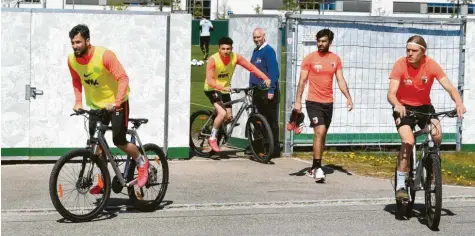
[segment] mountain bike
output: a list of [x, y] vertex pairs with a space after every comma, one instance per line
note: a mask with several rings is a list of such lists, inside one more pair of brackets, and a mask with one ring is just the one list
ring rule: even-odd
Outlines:
[[[408, 116], [414, 117], [416, 121], [422, 117], [428, 118], [424, 128], [417, 131], [413, 128], [413, 133], [416, 140], [420, 136], [425, 135], [424, 141], [419, 144], [419, 156], [416, 152], [416, 145], [414, 145], [409, 160], [409, 170], [405, 185], [409, 193], [409, 197], [408, 201], [396, 201], [397, 205], [396, 217], [401, 218], [410, 218], [411, 216], [416, 193], [418, 191], [424, 191], [425, 203], [425, 207], [424, 211], [427, 218], [427, 226], [431, 229], [437, 229], [440, 222], [442, 203], [442, 185], [441, 162], [439, 146], [434, 143], [431, 134], [434, 128], [430, 120], [441, 117], [457, 117], [457, 110], [452, 110], [435, 113], [424, 113], [413, 111], [407, 111]], [[395, 176], [395, 184], [397, 179], [397, 164], [396, 162]], [[396, 191], [396, 183], [393, 190]]]
[[[253, 93], [260, 91], [269, 89], [263, 85], [258, 85], [247, 88], [237, 88], [231, 89], [231, 93], [237, 93], [244, 92], [245, 96], [239, 99], [233, 100], [223, 105], [230, 105], [238, 103], [242, 104], [236, 116], [228, 124], [222, 123], [217, 134], [218, 146], [222, 146], [228, 142], [235, 127], [239, 125], [237, 122], [245, 110], [249, 112], [249, 116], [246, 123], [245, 134], [248, 140], [249, 146], [253, 156], [256, 160], [265, 163], [269, 162], [274, 149], [273, 144], [273, 135], [269, 123], [263, 115], [258, 113], [257, 109], [252, 103]], [[209, 110], [198, 110], [191, 115], [190, 128], [190, 147], [193, 152], [199, 156], [204, 157], [211, 157], [214, 153], [208, 143], [208, 139], [211, 135], [211, 132], [217, 113], [215, 109], [213, 111]]]
[[[147, 123], [149, 119], [127, 119], [133, 124], [132, 128], [127, 130], [127, 134], [131, 135], [130, 142], [137, 146], [142, 155], [149, 159], [149, 176], [146, 185], [141, 188], [135, 185], [137, 178], [136, 162], [129, 156], [122, 158], [113, 154], [105, 138], [105, 133], [112, 130], [112, 126], [104, 125], [102, 121], [109, 111], [104, 109], [96, 110], [80, 110], [70, 115], [84, 115], [85, 123], [91, 114], [101, 118], [96, 123], [94, 135], [89, 139], [86, 148], [72, 149], [57, 160], [51, 172], [49, 183], [50, 197], [55, 208], [64, 218], [73, 222], [89, 221], [98, 216], [105, 207], [112, 189], [115, 193], [119, 193], [126, 187], [129, 198], [136, 209], [140, 211], [155, 210], [164, 198], [168, 184], [169, 172], [167, 158], [162, 149], [157, 145], [150, 143], [143, 145], [136, 130], [142, 125]], [[94, 183], [104, 186], [99, 194], [91, 194], [90, 190]], [[115, 175], [111, 182], [108, 166], [109, 162]], [[74, 200], [72, 204], [67, 204], [66, 200]], [[125, 164], [122, 172], [120, 168], [121, 164]], [[84, 203], [90, 206], [79, 206]], [[61, 177], [68, 178], [63, 181]]]

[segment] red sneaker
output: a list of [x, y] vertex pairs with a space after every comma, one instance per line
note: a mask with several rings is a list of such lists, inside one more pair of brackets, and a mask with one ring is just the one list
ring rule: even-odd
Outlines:
[[97, 185], [92, 188], [89, 192], [94, 195], [102, 193], [102, 191], [104, 187], [104, 182], [101, 174], [98, 174], [98, 176]]
[[140, 188], [144, 186], [147, 183], [148, 179], [148, 172], [149, 162], [147, 158], [145, 158], [145, 162], [143, 166], [141, 167], [137, 165], [138, 174], [137, 179], [137, 184]]
[[213, 139], [209, 138], [208, 141], [208, 142], [210, 146], [214, 152], [221, 152], [221, 151], [217, 143], [217, 139]]

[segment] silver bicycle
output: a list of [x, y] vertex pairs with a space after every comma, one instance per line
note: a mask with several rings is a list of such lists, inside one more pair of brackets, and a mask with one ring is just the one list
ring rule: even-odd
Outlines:
[[[146, 185], [140, 188], [135, 184], [137, 176], [136, 164], [130, 156], [122, 158], [117, 154], [113, 154], [104, 136], [107, 131], [111, 131], [112, 127], [102, 123], [103, 117], [108, 116], [108, 110], [81, 110], [71, 115], [84, 115], [87, 120], [89, 114], [99, 117], [95, 129], [94, 135], [86, 148], [75, 149], [71, 150], [58, 159], [51, 172], [49, 183], [50, 197], [55, 208], [64, 218], [74, 222], [89, 221], [98, 216], [105, 207], [112, 189], [115, 193], [120, 193], [125, 186], [128, 196], [135, 208], [141, 211], [155, 210], [164, 198], [167, 189], [169, 174], [167, 157], [159, 146], [151, 143], [143, 145], [136, 130], [142, 125], [147, 123], [149, 119], [128, 119], [134, 126], [126, 132], [131, 136], [130, 143], [136, 145], [141, 153], [149, 160], [149, 176]], [[89, 193], [95, 182], [97, 186], [102, 185], [99, 193]], [[111, 182], [107, 163], [110, 163], [115, 175]], [[120, 168], [121, 162], [125, 165], [122, 171]], [[68, 200], [74, 201], [68, 204]]]
[[[397, 201], [397, 208], [396, 217], [401, 218], [411, 218], [413, 206], [415, 199], [416, 191], [424, 191], [425, 203], [425, 214], [427, 218], [427, 226], [433, 230], [437, 229], [440, 221], [442, 202], [442, 186], [441, 163], [439, 147], [433, 140], [431, 134], [433, 130], [431, 123], [431, 119], [443, 117], [457, 117], [457, 111], [453, 110], [436, 113], [424, 113], [413, 111], [407, 111], [409, 117], [413, 117], [417, 120], [423, 117], [427, 120], [424, 128], [414, 132], [414, 137], [425, 136], [424, 140], [419, 145], [419, 155], [417, 155], [416, 149], [416, 145], [414, 145], [409, 161], [409, 176], [406, 180], [406, 188], [409, 193], [409, 197], [408, 201]], [[395, 174], [395, 184], [397, 178], [397, 174]], [[396, 183], [393, 190], [396, 191]], [[396, 170], [397, 172], [397, 163]]]

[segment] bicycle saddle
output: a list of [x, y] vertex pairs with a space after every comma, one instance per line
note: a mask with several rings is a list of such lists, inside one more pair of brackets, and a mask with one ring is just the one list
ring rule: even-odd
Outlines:
[[148, 119], [142, 118], [129, 118], [129, 121], [133, 123], [137, 123], [144, 124], [148, 123]]

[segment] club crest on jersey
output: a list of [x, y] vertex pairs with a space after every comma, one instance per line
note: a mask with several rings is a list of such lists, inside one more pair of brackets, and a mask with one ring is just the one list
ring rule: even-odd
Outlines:
[[314, 125], [318, 124], [318, 117], [313, 117], [312, 120]]
[[255, 62], [256, 63], [261, 63], [262, 62], [261, 58], [257, 58]]
[[427, 84], [428, 80], [429, 79], [425, 76], [423, 76], [422, 79], [423, 83], [426, 84]]
[[314, 69], [318, 70], [316, 71], [318, 72], [323, 68], [322, 65], [318, 64], [315, 64], [314, 67]]
[[331, 63], [332, 68], [335, 68], [336, 67], [336, 63], [334, 62]]

